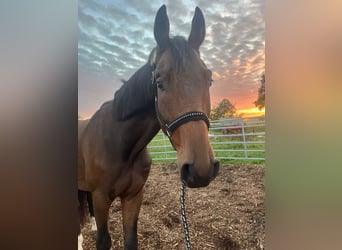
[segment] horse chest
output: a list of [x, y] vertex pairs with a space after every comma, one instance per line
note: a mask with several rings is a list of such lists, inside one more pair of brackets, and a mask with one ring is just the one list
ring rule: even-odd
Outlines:
[[112, 198], [117, 197], [122, 197], [133, 196], [140, 191], [143, 187], [147, 179], [149, 171], [149, 169], [134, 169], [120, 175], [118, 179], [114, 181], [111, 191]]

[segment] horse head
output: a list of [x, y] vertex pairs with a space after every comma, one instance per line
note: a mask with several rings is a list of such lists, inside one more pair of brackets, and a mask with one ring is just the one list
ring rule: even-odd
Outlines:
[[210, 95], [209, 90], [212, 80], [212, 74], [203, 61], [200, 56], [199, 48], [205, 37], [205, 23], [203, 15], [200, 9], [196, 7], [194, 16], [192, 22], [191, 30], [188, 39], [177, 36], [170, 39], [169, 32], [169, 20], [167, 14], [165, 4], [157, 12], [154, 25], [154, 35], [157, 45], [153, 59], [154, 66], [153, 79], [153, 83], [155, 86], [155, 105], [157, 116], [163, 130], [169, 137], [173, 146], [177, 152], [177, 164], [180, 168], [181, 178], [188, 187], [205, 187], [217, 176], [219, 168], [219, 163], [215, 158], [213, 150], [208, 137], [209, 122], [208, 118], [210, 111]]

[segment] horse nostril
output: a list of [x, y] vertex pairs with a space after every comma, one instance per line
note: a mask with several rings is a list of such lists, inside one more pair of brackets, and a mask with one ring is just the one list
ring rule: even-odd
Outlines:
[[190, 168], [192, 165], [193, 164], [186, 163], [182, 165], [181, 170], [181, 179], [184, 180], [189, 181], [189, 178], [191, 178], [190, 169]]

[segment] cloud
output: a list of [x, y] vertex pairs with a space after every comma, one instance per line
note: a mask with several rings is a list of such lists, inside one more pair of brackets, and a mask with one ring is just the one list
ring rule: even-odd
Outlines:
[[[201, 49], [201, 55], [207, 66], [211, 68], [214, 73], [215, 82], [212, 87], [212, 98], [216, 100], [229, 97], [237, 101], [236, 105], [245, 108], [248, 103], [243, 103], [257, 97], [257, 90], [260, 84], [259, 79], [264, 70], [264, 38], [265, 34], [264, 19], [264, 1], [258, 0], [222, 0], [214, 1], [196, 0], [191, 1], [169, 0], [166, 4], [171, 27], [171, 34], [188, 37], [194, 12], [196, 5], [201, 8], [205, 17], [207, 34]], [[121, 84], [119, 79], [128, 79], [132, 73], [145, 63], [150, 52], [155, 45], [153, 34], [153, 23], [157, 9], [162, 5], [164, 1], [154, 1], [150, 3], [143, 1], [130, 0], [126, 1], [120, 0], [110, 2], [103, 0], [96, 1], [79, 1], [79, 44], [78, 48], [79, 62], [79, 71], [85, 72], [93, 78], [98, 76], [96, 88], [100, 91], [109, 91], [108, 85], [102, 88], [101, 84], [111, 79], [112, 94]], [[93, 105], [101, 105], [96, 97]], [[104, 97], [102, 102], [106, 101], [107, 94], [103, 92]], [[85, 76], [79, 81], [86, 81]], [[91, 80], [86, 83], [91, 85]], [[92, 102], [91, 97], [87, 102]], [[83, 95], [86, 91], [79, 93]]]

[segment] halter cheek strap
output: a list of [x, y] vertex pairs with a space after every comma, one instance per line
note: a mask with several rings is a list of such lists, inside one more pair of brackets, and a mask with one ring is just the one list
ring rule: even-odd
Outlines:
[[155, 110], [157, 118], [161, 126], [161, 128], [164, 133], [169, 139], [171, 143], [175, 150], [175, 147], [172, 140], [172, 135], [175, 130], [182, 125], [188, 122], [192, 121], [196, 121], [203, 120], [206, 124], [209, 130], [210, 124], [209, 120], [207, 116], [207, 115], [202, 112], [198, 111], [194, 111], [188, 112], [180, 116], [174, 120], [172, 122], [168, 123], [163, 119], [159, 111], [158, 106], [158, 93], [154, 69], [155, 71], [155, 64], [151, 65], [153, 67], [152, 74], [152, 84], [154, 88], [155, 106]]

